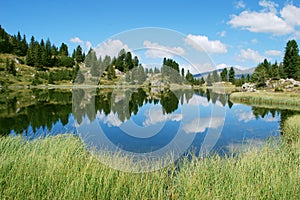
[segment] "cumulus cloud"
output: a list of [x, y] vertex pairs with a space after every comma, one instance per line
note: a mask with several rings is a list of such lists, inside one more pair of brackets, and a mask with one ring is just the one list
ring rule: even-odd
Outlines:
[[71, 41], [69, 42], [76, 43], [82, 44], [84, 42], [78, 37], [73, 37], [75, 38], [71, 38], [70, 40]]
[[259, 5], [263, 7], [264, 7], [264, 11], [275, 13], [277, 12], [276, 6], [277, 8], [278, 6], [279, 5], [274, 2], [270, 1], [262, 0], [263, 1], [259, 1]]
[[263, 12], [256, 12], [244, 11], [238, 15], [233, 15], [232, 19], [228, 23], [233, 26], [235, 28], [240, 27], [240, 28], [248, 30], [252, 32], [260, 32], [271, 33], [275, 35], [284, 35], [293, 32], [293, 27], [287, 24], [284, 20], [280, 18], [275, 14], [271, 12], [267, 13]]
[[247, 10], [242, 12], [238, 15], [232, 15], [231, 20], [227, 23], [235, 28], [239, 28], [251, 31], [251, 32], [255, 32], [270, 33], [277, 36], [289, 34], [294, 33], [300, 24], [300, 8], [290, 4], [285, 5], [280, 12], [279, 16], [277, 10], [278, 5], [275, 2], [263, 0], [259, 1], [259, 5], [263, 8], [261, 11], [249, 11]]
[[81, 45], [82, 48], [86, 51], [88, 51], [92, 46], [91, 42], [89, 41], [84, 41], [78, 37], [73, 37], [75, 38], [71, 38], [70, 41], [72, 43]]
[[238, 120], [238, 121], [242, 121], [246, 123], [248, 122], [256, 119], [252, 111], [246, 112], [242, 110], [238, 109], [239, 110], [235, 110], [235, 115], [237, 116]]
[[244, 50], [246, 49], [241, 49], [239, 54], [238, 57], [239, 60], [244, 61], [248, 60], [253, 61], [257, 63], [260, 62], [262, 62], [264, 58], [262, 55], [260, 55], [258, 51], [253, 50], [249, 48], [248, 49]]
[[224, 44], [219, 40], [209, 40], [207, 36], [199, 35], [195, 35], [189, 34], [184, 40], [185, 44], [192, 46], [195, 49], [201, 52], [216, 53], [227, 53], [227, 48], [225, 44]]
[[172, 47], [166, 46], [156, 43], [151, 42], [147, 40], [142, 44], [147, 48], [145, 49], [147, 49], [145, 53], [146, 57], [151, 58], [162, 58], [167, 57], [171, 58], [175, 56], [173, 55], [183, 55], [185, 52], [183, 48], [181, 47]]
[[145, 114], [146, 119], [145, 120], [143, 123], [143, 126], [147, 126], [154, 125], [160, 123], [162, 123], [168, 121], [177, 121], [177, 122], [182, 120], [183, 116], [182, 114], [174, 114], [176, 113], [168, 114], [164, 114], [161, 107], [157, 106], [153, 108], [146, 111]]
[[197, 95], [192, 95], [194, 96], [190, 99], [189, 100], [187, 103], [188, 106], [201, 106], [199, 105], [206, 107], [208, 107], [210, 105], [206, 97], [202, 97]]
[[105, 124], [110, 127], [119, 127], [122, 123], [123, 122], [119, 119], [118, 114], [116, 114], [112, 112], [107, 115], [106, 116], [103, 112], [99, 113], [98, 111], [97, 115], [97, 119], [98, 118]]
[[283, 18], [284, 18], [286, 22], [292, 25], [296, 25], [300, 26], [300, 8], [293, 5], [288, 5], [286, 6], [282, 9], [280, 13]]
[[121, 49], [125, 49], [127, 51], [131, 51], [129, 47], [120, 40], [116, 40], [110, 39], [102, 43], [95, 48], [95, 51], [98, 57], [105, 57], [107, 55], [111, 57], [117, 56], [119, 52]]
[[278, 50], [268, 50], [264, 52], [266, 54], [264, 55], [271, 56], [281, 56], [281, 54], [282, 52]]
[[207, 117], [203, 118], [197, 118], [190, 122], [191, 123], [183, 124], [183, 130], [187, 133], [201, 133], [205, 132], [206, 129], [210, 128], [215, 129], [223, 125], [224, 122], [224, 118], [218, 117]]

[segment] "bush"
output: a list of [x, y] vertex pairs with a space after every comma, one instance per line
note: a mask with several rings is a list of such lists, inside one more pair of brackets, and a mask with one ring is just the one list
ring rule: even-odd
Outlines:
[[277, 92], [284, 92], [284, 90], [282, 88], [278, 87], [276, 87], [274, 91]]

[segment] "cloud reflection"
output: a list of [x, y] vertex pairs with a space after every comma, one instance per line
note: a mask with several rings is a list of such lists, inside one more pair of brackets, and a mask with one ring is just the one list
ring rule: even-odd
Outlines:
[[187, 133], [201, 133], [205, 132], [206, 129], [211, 128], [215, 129], [223, 125], [223, 123], [224, 119], [221, 117], [207, 117], [203, 118], [197, 118], [192, 121], [189, 123], [183, 124], [183, 130]]

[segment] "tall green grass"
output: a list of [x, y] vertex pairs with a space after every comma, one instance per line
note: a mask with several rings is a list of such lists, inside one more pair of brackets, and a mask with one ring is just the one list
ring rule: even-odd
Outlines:
[[300, 111], [300, 93], [284, 92], [283, 93], [265, 92], [259, 91], [261, 92], [240, 92], [232, 93], [230, 96], [230, 100], [234, 102], [235, 103], [241, 103], [259, 107], [259, 106], [267, 108], [276, 108], [285, 109], [296, 110]]
[[296, 115], [289, 117], [285, 122], [282, 128], [282, 132], [284, 136], [284, 138], [288, 140], [290, 142], [296, 142], [300, 140], [300, 115]]
[[174, 166], [170, 166], [153, 172], [145, 173], [128, 173], [112, 169], [103, 164], [93, 155], [89, 153], [79, 139], [73, 136], [61, 136], [59, 137], [51, 137], [41, 140], [25, 141], [17, 137], [6, 137], [0, 138], [0, 199], [298, 199], [300, 195], [300, 147], [299, 141], [290, 144], [274, 145], [266, 145], [263, 149], [253, 148], [240, 156], [222, 158], [217, 155], [202, 159], [194, 157], [190, 160], [186, 159], [181, 162], [179, 169]]

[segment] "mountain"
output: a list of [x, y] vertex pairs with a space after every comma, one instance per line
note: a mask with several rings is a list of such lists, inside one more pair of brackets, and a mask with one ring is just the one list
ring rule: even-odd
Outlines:
[[[236, 68], [234, 68], [235, 74], [235, 78], [239, 78], [243, 75], [246, 76], [247, 74], [252, 75], [254, 73], [255, 69], [255, 67], [253, 68], [243, 70]], [[205, 78], [209, 75], [207, 74], [212, 74], [213, 72], [214, 71], [209, 71], [207, 72], [200, 73], [198, 74], [193, 74], [194, 78], [199, 78], [203, 77]], [[223, 70], [224, 69], [217, 69], [217, 72], [220, 74]], [[228, 72], [230, 68], [227, 68]]]

